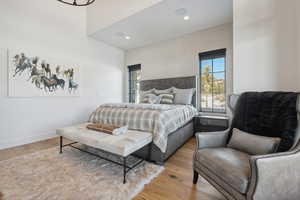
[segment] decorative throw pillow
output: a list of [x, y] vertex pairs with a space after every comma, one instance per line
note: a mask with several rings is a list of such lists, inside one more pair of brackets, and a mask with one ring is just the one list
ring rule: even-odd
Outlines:
[[142, 102], [144, 98], [145, 95], [148, 94], [154, 94], [155, 89], [154, 88], [146, 91], [140, 91], [139, 94], [140, 94], [139, 98], [139, 102]]
[[165, 93], [158, 95], [161, 97], [160, 104], [174, 104], [174, 102], [175, 94], [173, 93]]
[[140, 102], [143, 103], [156, 104], [160, 103], [161, 97], [154, 94], [150, 94], [152, 93], [148, 94], [145, 94], [143, 100]]
[[196, 90], [194, 89], [196, 88], [184, 89], [179, 89], [174, 87], [173, 90], [173, 91], [175, 94], [174, 104], [181, 104], [188, 105], [192, 104], [192, 98]]
[[173, 88], [169, 88], [167, 89], [162, 90], [156, 89], [154, 89], [154, 93], [157, 95], [168, 93], [173, 93]]
[[276, 152], [278, 147], [281, 140], [280, 138], [270, 137], [261, 136], [250, 134], [235, 128], [233, 128], [233, 130], [231, 138], [227, 147], [235, 149], [240, 151], [245, 152], [251, 155], [261, 155], [268, 154]]

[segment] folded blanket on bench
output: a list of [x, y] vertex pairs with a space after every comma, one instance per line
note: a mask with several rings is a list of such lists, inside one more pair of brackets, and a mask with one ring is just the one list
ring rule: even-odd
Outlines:
[[121, 135], [127, 132], [128, 130], [128, 126], [124, 126], [122, 127], [106, 124], [88, 124], [87, 127], [88, 129], [96, 131], [102, 132], [113, 135]]

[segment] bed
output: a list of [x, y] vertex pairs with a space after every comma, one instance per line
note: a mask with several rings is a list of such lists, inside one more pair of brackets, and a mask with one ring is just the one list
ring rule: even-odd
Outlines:
[[[112, 104], [104, 104], [100, 106], [91, 115], [89, 121], [95, 123], [104, 123], [118, 125], [118, 126], [127, 125], [129, 129], [140, 130], [154, 133], [153, 134], [153, 142], [135, 153], [135, 155], [149, 160], [158, 164], [162, 164], [183, 145], [186, 141], [192, 137], [194, 133], [193, 128], [193, 118], [197, 113], [196, 104], [197, 98], [195, 93], [192, 98], [192, 105], [180, 105], [146, 104], [132, 104], [128, 103]], [[145, 91], [154, 88], [162, 90], [174, 87], [181, 89], [197, 88], [196, 80], [196, 76], [191, 77], [184, 77], [149, 80], [140, 81], [140, 90]]]
[[[175, 131], [169, 134], [168, 139], [167, 149], [164, 154], [156, 145], [152, 143], [139, 151], [136, 155], [146, 158], [149, 152], [151, 153], [150, 157], [152, 162], [153, 161], [158, 164], [162, 164], [180, 148], [184, 144], [194, 135], [193, 124], [193, 119], [186, 123], [186, 124]], [[196, 92], [198, 86], [197, 81], [197, 76], [189, 76], [187, 77], [181, 77], [161, 79], [145, 80], [140, 82], [140, 90], [146, 91], [152, 88], [160, 89], [160, 90], [169, 88], [174, 87], [183, 89], [192, 88], [196, 88]], [[192, 101], [193, 106], [197, 108], [198, 107], [197, 102], [197, 96], [195, 92]]]

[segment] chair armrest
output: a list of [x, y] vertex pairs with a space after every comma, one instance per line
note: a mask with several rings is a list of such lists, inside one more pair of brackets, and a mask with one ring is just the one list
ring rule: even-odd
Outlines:
[[250, 160], [252, 173], [249, 189], [247, 195], [247, 200], [263, 200], [267, 199], [278, 200], [299, 200], [300, 194], [300, 148], [296, 149], [296, 150], [288, 152], [271, 154], [259, 156], [252, 156]]
[[200, 132], [196, 133], [197, 147], [197, 149], [207, 148], [220, 147], [225, 147], [230, 129], [228, 129], [224, 131], [212, 132]]

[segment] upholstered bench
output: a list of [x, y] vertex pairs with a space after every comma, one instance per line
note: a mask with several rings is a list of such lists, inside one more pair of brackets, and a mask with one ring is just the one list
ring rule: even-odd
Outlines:
[[[85, 123], [73, 126], [57, 129], [56, 133], [60, 136], [60, 153], [62, 153], [62, 148], [66, 146], [72, 147], [84, 152], [92, 154], [101, 158], [115, 163], [123, 166], [124, 172], [124, 176], [123, 183], [127, 182], [126, 181], [126, 173], [130, 170], [139, 165], [144, 160], [141, 159], [136, 163], [132, 166], [127, 166], [126, 161], [127, 157], [138, 150], [152, 142], [152, 134], [148, 132], [137, 131], [133, 130], [129, 130], [123, 135], [116, 136], [101, 132], [90, 130], [85, 127], [89, 124]], [[113, 154], [123, 158], [123, 163], [119, 163], [100, 156], [75, 146], [72, 145], [76, 143], [85, 144], [85, 145], [96, 148], [105, 152]], [[63, 144], [63, 137], [73, 141], [75, 141], [69, 144]]]

